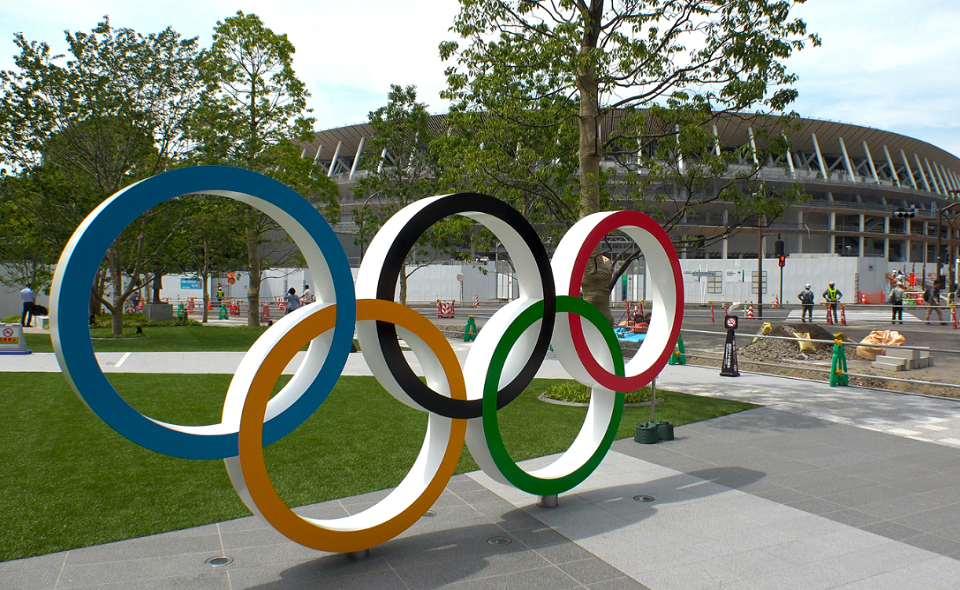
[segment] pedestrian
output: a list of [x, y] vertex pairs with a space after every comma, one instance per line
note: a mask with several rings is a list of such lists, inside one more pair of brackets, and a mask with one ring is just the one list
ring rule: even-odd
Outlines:
[[811, 284], [807, 283], [804, 289], [798, 296], [798, 298], [801, 302], [802, 306], [802, 323], [806, 323], [806, 319], [809, 314], [810, 323], [813, 323], [813, 309], [815, 302], [815, 296], [812, 290]]
[[929, 326], [931, 312], [936, 312], [940, 325], [946, 325], [941, 315], [940, 304], [940, 291], [937, 283], [933, 283], [928, 286], [923, 295], [923, 300], [925, 304], [929, 306], [926, 313], [925, 321]]
[[225, 296], [222, 286], [222, 284], [218, 283], [217, 288], [217, 299], [218, 305], [220, 304]]
[[32, 327], [32, 323], [34, 315], [34, 310], [36, 299], [36, 293], [32, 290], [30, 286], [26, 286], [20, 293], [23, 305], [22, 308], [22, 312], [21, 325], [24, 327]]
[[309, 285], [305, 285], [303, 294], [301, 298], [301, 304], [306, 305], [315, 302], [316, 298], [314, 294], [311, 290]]
[[286, 304], [286, 314], [288, 314], [300, 307], [300, 300], [296, 293], [296, 289], [291, 287], [288, 292], [285, 296]]
[[833, 316], [833, 323], [839, 323], [837, 312], [839, 301], [843, 295], [835, 286], [835, 282], [832, 281], [828, 283], [828, 288], [824, 291], [822, 295], [826, 301], [828, 306], [827, 310], [828, 320], [832, 311]]
[[903, 303], [904, 291], [902, 288], [901, 283], [897, 282], [891, 291], [889, 299], [892, 306], [892, 319], [891, 324], [896, 324], [898, 320], [901, 325], [903, 324], [902, 316], [903, 312]]

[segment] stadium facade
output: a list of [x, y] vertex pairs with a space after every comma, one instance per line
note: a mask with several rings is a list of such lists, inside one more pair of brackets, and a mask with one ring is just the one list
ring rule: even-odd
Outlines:
[[[781, 237], [788, 253], [788, 292], [806, 282], [824, 283], [829, 273], [847, 293], [883, 290], [885, 274], [896, 269], [922, 277], [937, 276], [938, 231], [941, 261], [955, 260], [951, 246], [951, 232], [956, 245], [957, 231], [948, 222], [960, 208], [960, 204], [946, 216], [939, 213], [960, 198], [960, 158], [936, 146], [901, 134], [856, 125], [812, 119], [799, 119], [785, 136], [790, 144], [789, 157], [765, 162], [755, 180], [776, 191], [800, 182], [811, 199], [788, 208], [784, 215], [763, 230], [763, 239], [758, 239], [757, 228], [748, 227], [700, 249], [682, 254], [684, 271], [701, 284], [699, 299], [736, 300], [750, 300], [750, 291], [717, 285], [740, 272], [739, 282], [749, 282], [759, 254], [765, 258], [774, 257], [774, 241]], [[353, 243], [352, 211], [361, 204], [351, 193], [357, 179], [371, 172], [359, 168], [359, 162], [371, 133], [369, 125], [359, 124], [318, 132], [311, 143], [304, 145], [303, 157], [312, 159], [342, 187], [342, 218], [335, 228], [353, 261], [359, 262], [360, 251]], [[732, 208], [720, 201], [701, 206], [672, 230], [679, 238], [724, 234]], [[751, 117], [729, 116], [718, 119], [712, 127], [718, 139], [717, 149], [735, 149], [755, 141]], [[776, 259], [764, 262], [765, 274], [772, 283], [764, 292], [776, 293]], [[606, 157], [602, 165], [615, 168], [619, 165], [614, 157]], [[430, 121], [438, 130], [443, 128], [442, 114]], [[390, 154], [381, 155], [388, 164]]]

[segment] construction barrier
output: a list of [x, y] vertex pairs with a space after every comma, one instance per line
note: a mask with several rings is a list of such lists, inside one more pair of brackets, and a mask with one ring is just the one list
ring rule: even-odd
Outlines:
[[479, 296], [475, 296], [474, 301], [474, 307], [479, 307], [480, 305]]
[[840, 305], [840, 325], [846, 326], [847, 325], [845, 315], [845, 308], [846, 304], [845, 303]]
[[711, 300], [710, 307], [710, 311], [711, 323], [715, 323], [714, 306], [712, 301]]
[[241, 315], [240, 314], [240, 308], [239, 303], [235, 300], [231, 303], [230, 308], [230, 315], [237, 316]]
[[953, 329], [957, 329], [958, 325], [957, 310], [956, 305], [955, 305], [951, 307]]
[[844, 350], [843, 341], [838, 338], [834, 342], [834, 346], [830, 378], [830, 387], [843, 386], [848, 386], [847, 363]]
[[778, 309], [781, 308], [781, 305], [777, 297], [775, 295], [773, 303], [773, 307], [774, 309]]
[[450, 319], [455, 317], [455, 301], [451, 301], [448, 303], [437, 300], [437, 317]]
[[678, 335], [678, 341], [674, 351], [668, 361], [668, 365], [686, 365], [685, 347], [684, 347], [682, 335]]
[[261, 323], [265, 323], [270, 321], [270, 309], [268, 303], [264, 302], [261, 313]]
[[195, 301], [193, 297], [189, 298], [188, 298], [186, 306], [188, 313], [193, 313], [195, 310]]
[[753, 305], [751, 304], [748, 309], [747, 311], [746, 318], [749, 319], [755, 319]]
[[860, 292], [859, 295], [858, 300], [860, 304], [884, 304], [886, 303], [884, 291], [873, 293], [866, 293]]
[[464, 331], [464, 342], [467, 342], [475, 340], [477, 333], [477, 327], [473, 315], [469, 315]]
[[228, 312], [226, 302], [220, 304], [220, 306], [218, 319], [223, 320], [228, 319]]

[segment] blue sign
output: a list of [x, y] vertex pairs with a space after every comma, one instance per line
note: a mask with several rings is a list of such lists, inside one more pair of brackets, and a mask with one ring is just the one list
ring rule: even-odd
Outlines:
[[201, 290], [201, 279], [192, 279], [180, 278], [180, 289], [192, 289]]

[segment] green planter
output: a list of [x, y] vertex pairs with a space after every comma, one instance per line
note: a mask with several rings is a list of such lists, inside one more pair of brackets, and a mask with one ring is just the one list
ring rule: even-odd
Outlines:
[[669, 422], [661, 421], [656, 423], [657, 427], [657, 433], [660, 440], [666, 441], [670, 441], [674, 440], [674, 425]]
[[634, 438], [636, 443], [647, 444], [654, 444], [659, 442], [660, 438], [658, 434], [658, 423], [644, 422], [637, 425]]

